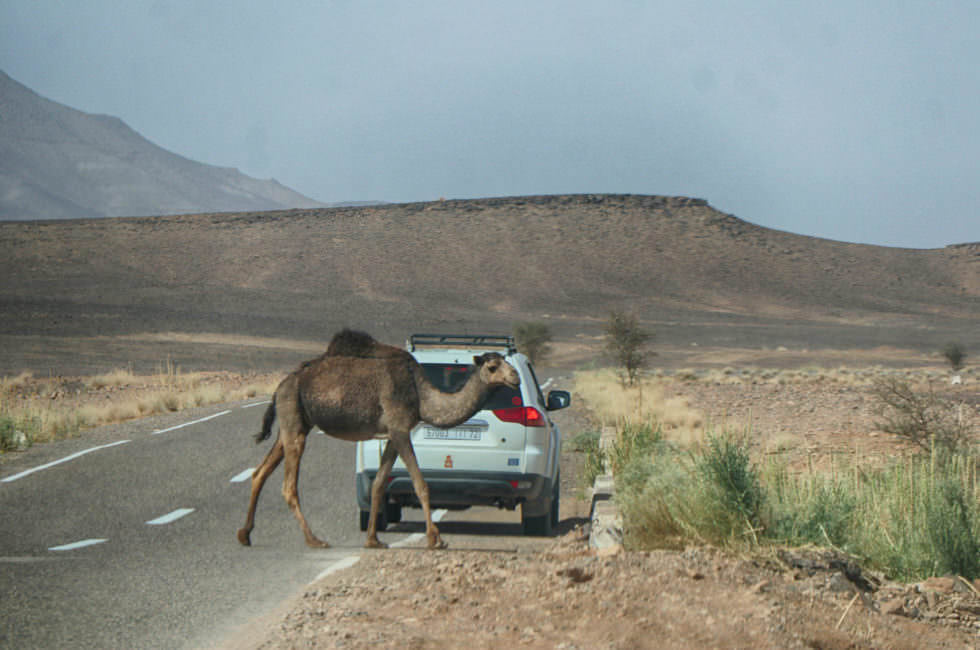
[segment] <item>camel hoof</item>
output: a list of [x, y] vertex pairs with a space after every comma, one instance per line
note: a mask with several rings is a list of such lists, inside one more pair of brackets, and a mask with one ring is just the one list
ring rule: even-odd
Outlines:
[[374, 539], [369, 539], [366, 541], [365, 548], [371, 548], [384, 549], [388, 548], [388, 545], [382, 542], [376, 538]]
[[307, 539], [306, 542], [307, 545], [312, 548], [330, 548], [330, 545], [328, 543], [317, 538], [313, 538], [311, 539]]
[[445, 541], [440, 538], [434, 542], [430, 542], [428, 546], [429, 550], [440, 550], [448, 548], [449, 544]]
[[241, 545], [246, 546], [250, 546], [250, 533], [244, 529], [239, 529], [237, 532], [237, 538]]

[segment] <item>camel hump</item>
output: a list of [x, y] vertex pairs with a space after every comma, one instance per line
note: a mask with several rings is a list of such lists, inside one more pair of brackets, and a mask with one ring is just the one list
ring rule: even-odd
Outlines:
[[329, 345], [326, 352], [326, 356], [339, 356], [362, 357], [373, 356], [376, 350], [377, 343], [372, 336], [364, 332], [345, 328], [334, 336]]

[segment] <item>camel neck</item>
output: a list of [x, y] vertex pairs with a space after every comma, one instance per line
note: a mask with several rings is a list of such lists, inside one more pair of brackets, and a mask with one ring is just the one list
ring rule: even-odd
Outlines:
[[420, 417], [425, 423], [444, 428], [455, 426], [466, 421], [484, 405], [490, 389], [479, 376], [479, 372], [475, 371], [469, 377], [464, 385], [458, 391], [450, 393], [444, 392], [435, 386], [420, 371], [416, 375], [416, 383], [418, 388]]

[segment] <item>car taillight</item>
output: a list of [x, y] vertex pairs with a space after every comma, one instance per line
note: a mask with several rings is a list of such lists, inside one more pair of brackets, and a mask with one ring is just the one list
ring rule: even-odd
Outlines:
[[532, 427], [544, 427], [544, 419], [541, 413], [536, 408], [529, 406], [518, 406], [509, 408], [497, 409], [493, 411], [494, 415], [503, 422], [516, 423]]

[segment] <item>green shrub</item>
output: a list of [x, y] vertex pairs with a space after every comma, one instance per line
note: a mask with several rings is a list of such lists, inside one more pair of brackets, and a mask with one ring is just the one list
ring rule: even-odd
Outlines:
[[930, 453], [908, 456], [883, 467], [861, 467], [851, 458], [823, 473], [811, 471], [792, 475], [786, 468], [772, 465], [760, 469], [751, 462], [747, 435], [707, 435], [705, 445], [694, 452], [682, 452], [665, 442], [654, 422], [638, 425], [624, 420], [608, 453], [616, 481], [616, 499], [622, 511], [626, 546], [637, 549], [682, 548], [696, 542], [738, 547], [760, 543], [830, 545], [853, 555], [870, 568], [877, 568], [897, 579], [908, 581], [952, 573], [973, 579], [980, 576], [980, 457], [933, 446]]
[[944, 479], [937, 486], [935, 492], [927, 502], [925, 517], [929, 539], [932, 545], [936, 566], [936, 573], [942, 575], [952, 573], [972, 580], [980, 575], [980, 545], [977, 538], [976, 506], [971, 507], [962, 484], [954, 480]]
[[625, 543], [629, 548], [644, 549], [660, 548], [681, 549], [693, 542], [704, 541], [694, 522], [697, 498], [690, 455], [677, 453], [664, 445], [660, 453], [652, 455], [644, 460], [636, 459], [627, 465], [624, 477], [616, 476], [616, 500], [622, 513]]
[[761, 530], [762, 512], [765, 496], [758, 472], [751, 461], [746, 439], [730, 435], [713, 436], [709, 434], [706, 438], [706, 447], [697, 459], [696, 466], [701, 485], [701, 511], [704, 518], [701, 525], [705, 536], [720, 542], [746, 536], [754, 540]]
[[585, 431], [576, 435], [570, 442], [572, 450], [585, 455], [582, 482], [585, 486], [590, 487], [594, 484], [596, 477], [605, 473], [604, 455], [600, 447], [600, 433], [596, 431]]
[[635, 548], [679, 548], [693, 541], [727, 545], [754, 542], [760, 529], [761, 509], [765, 499], [758, 473], [750, 461], [745, 441], [731, 436], [708, 437], [706, 448], [694, 453], [680, 451], [664, 442], [658, 428], [649, 425], [638, 427], [624, 423], [612, 452], [617, 499], [623, 511], [627, 544]]
[[617, 476], [627, 463], [635, 459], [642, 460], [647, 460], [657, 446], [663, 442], [663, 434], [660, 426], [653, 421], [648, 421], [642, 424], [637, 424], [628, 419], [622, 421], [613, 444], [608, 453], [610, 469]]
[[0, 451], [6, 451], [19, 450], [31, 446], [37, 436], [40, 425], [36, 418], [28, 417], [17, 417], [9, 413], [3, 412], [0, 415]]
[[770, 475], [765, 483], [767, 490], [766, 533], [768, 537], [794, 544], [833, 545], [839, 547], [846, 546], [856, 507], [855, 493], [841, 482], [825, 476], [812, 474], [801, 477], [790, 477], [784, 468], [779, 468]]
[[13, 418], [7, 415], [0, 415], [0, 451], [6, 451], [15, 448], [15, 434], [16, 430]]

